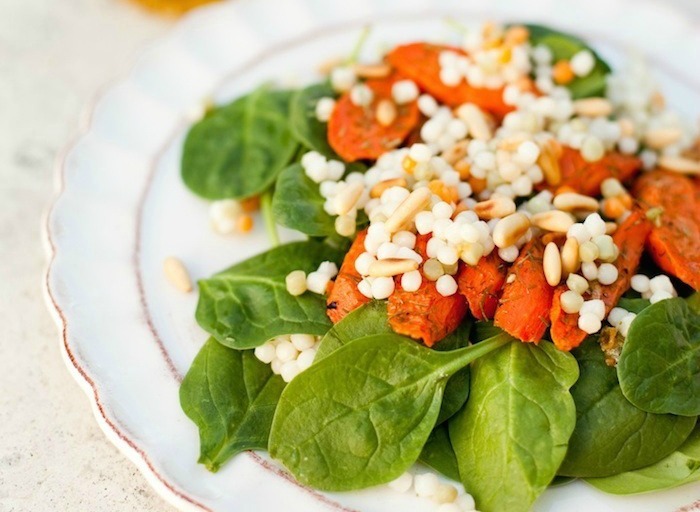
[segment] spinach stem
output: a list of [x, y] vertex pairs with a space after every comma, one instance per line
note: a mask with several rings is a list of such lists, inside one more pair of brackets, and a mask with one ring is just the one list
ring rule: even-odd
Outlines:
[[353, 49], [346, 62], [346, 64], [353, 64], [357, 62], [363, 47], [371, 31], [371, 27], [372, 26], [368, 25], [363, 28], [357, 41]]
[[450, 360], [445, 366], [448, 373], [452, 374], [468, 365], [475, 360], [511, 342], [515, 339], [506, 333], [501, 333], [476, 344], [465, 348], [454, 351], [441, 353], [450, 358]]
[[265, 223], [265, 227], [273, 247], [276, 247], [280, 245], [280, 239], [272, 209], [272, 191], [270, 189], [261, 195], [261, 211]]

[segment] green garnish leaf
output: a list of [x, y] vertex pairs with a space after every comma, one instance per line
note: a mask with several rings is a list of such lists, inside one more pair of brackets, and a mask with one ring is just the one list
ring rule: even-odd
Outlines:
[[180, 401], [183, 411], [198, 426], [200, 435], [200, 462], [211, 471], [217, 471], [223, 463], [239, 452], [254, 449], [267, 449], [268, 439], [274, 413], [279, 398], [285, 385], [281, 377], [274, 375], [269, 365], [263, 363], [256, 358], [252, 351], [238, 351], [223, 346], [211, 337], [204, 345], [196, 357], [180, 387]]
[[552, 481], [566, 453], [567, 443], [574, 428], [576, 417], [574, 402], [569, 390], [578, 377], [578, 368], [574, 357], [557, 349], [549, 342], [543, 341], [537, 345], [515, 341], [475, 361], [471, 368], [472, 373], [470, 398], [465, 407], [448, 422], [451, 442], [457, 457], [462, 483], [475, 499], [479, 510], [519, 512], [529, 511], [534, 501]]
[[272, 185], [280, 172], [286, 167], [297, 151], [298, 144], [291, 134], [288, 122], [290, 91], [275, 91], [263, 86], [225, 106], [215, 109], [190, 129], [184, 144], [182, 160], [182, 179], [194, 193], [207, 199], [244, 198], [260, 194]]

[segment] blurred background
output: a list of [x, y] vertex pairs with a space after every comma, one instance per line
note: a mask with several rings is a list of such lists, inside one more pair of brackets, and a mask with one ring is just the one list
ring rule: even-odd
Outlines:
[[[113, 80], [125, 73], [142, 48], [172, 28], [182, 12], [208, 0], [0, 0], [0, 512], [66, 510], [172, 511], [152, 490], [138, 472], [106, 439], [95, 422], [87, 399], [66, 369], [60, 356], [58, 332], [45, 307], [41, 289], [46, 258], [39, 226], [54, 191], [53, 164], [59, 152], [77, 132], [81, 113], [90, 100]], [[700, 29], [700, 2], [696, 0], [662, 0], [696, 19]], [[572, 3], [572, 8], [581, 8], [580, 2]]]

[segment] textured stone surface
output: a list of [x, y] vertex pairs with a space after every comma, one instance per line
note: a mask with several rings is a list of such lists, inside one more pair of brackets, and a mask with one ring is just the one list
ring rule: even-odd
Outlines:
[[[121, 0], [0, 0], [0, 512], [65, 510], [78, 511], [108, 510], [157, 512], [171, 510], [148, 486], [142, 476], [106, 439], [94, 421], [88, 400], [65, 369], [60, 354], [56, 329], [44, 305], [41, 280], [45, 262], [41, 236], [42, 217], [54, 189], [53, 162], [56, 154], [76, 132], [82, 107], [107, 83], [125, 72], [140, 48], [166, 31], [173, 21], [152, 17]], [[689, 11], [700, 17], [700, 4], [695, 0], [676, 0]]]

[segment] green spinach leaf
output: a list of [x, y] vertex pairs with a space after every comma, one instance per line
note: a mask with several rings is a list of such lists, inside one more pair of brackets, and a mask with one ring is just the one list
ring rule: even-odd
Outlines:
[[459, 482], [460, 478], [457, 460], [449, 438], [449, 433], [447, 425], [443, 424], [435, 428], [431, 433], [421, 453], [419, 460], [424, 464], [434, 469], [447, 477]]
[[627, 310], [636, 314], [638, 314], [645, 309], [651, 305], [650, 301], [648, 299], [638, 298], [628, 298], [622, 297], [618, 302], [617, 306]]
[[237, 351], [223, 346], [211, 337], [200, 350], [180, 387], [180, 401], [183, 411], [198, 426], [200, 434], [200, 462], [211, 471], [217, 471], [224, 462], [241, 451], [255, 449], [267, 449], [269, 434], [276, 405], [285, 385], [281, 377], [274, 375], [269, 366], [259, 361], [251, 351]]
[[191, 128], [185, 140], [182, 159], [182, 178], [186, 185], [195, 193], [207, 199], [243, 198], [260, 194], [273, 184], [277, 176], [288, 164], [296, 152], [298, 146], [288, 127], [288, 105], [291, 94], [287, 91], [274, 91], [266, 87], [261, 87], [225, 106], [216, 109]]
[[301, 165], [297, 163], [288, 167], [279, 175], [275, 189], [272, 206], [275, 219], [278, 223], [289, 228], [294, 229], [311, 236], [330, 236], [336, 233], [335, 226], [335, 218], [327, 213], [324, 208], [325, 198], [321, 196], [318, 184], [311, 180], [305, 173]]
[[278, 335], [300, 333], [323, 335], [332, 325], [326, 314], [325, 297], [308, 292], [298, 297], [290, 295], [286, 289], [285, 279], [287, 274], [294, 270], [303, 270], [308, 273], [316, 269], [320, 263], [327, 260], [339, 263], [342, 258], [342, 253], [323, 243], [308, 241], [283, 245], [251, 258], [209, 278], [199, 282], [200, 294], [196, 315], [197, 323], [224, 345], [238, 349], [253, 348]]
[[[317, 361], [354, 339], [374, 334], [393, 333], [388, 321], [387, 305], [385, 301], [371, 301], [354, 311], [328, 331], [322, 340], [316, 356]], [[469, 368], [465, 367], [453, 375], [446, 385], [440, 413], [437, 422], [442, 423], [455, 414], [466, 402], [469, 392]], [[463, 348], [469, 345], [470, 322], [463, 322], [455, 331], [436, 344], [432, 349], [440, 351], [449, 351]], [[503, 332], [499, 331], [493, 335]]]
[[337, 95], [328, 82], [314, 84], [297, 91], [292, 95], [289, 114], [291, 131], [296, 140], [309, 149], [317, 151], [328, 158], [341, 160], [329, 145], [327, 135], [327, 124], [318, 120], [315, 111], [317, 102], [324, 97], [334, 97]]
[[638, 409], [625, 398], [619, 386], [615, 369], [606, 365], [605, 356], [594, 339], [590, 339], [574, 352], [579, 362], [581, 375], [572, 392], [577, 410], [577, 424], [570, 441], [567, 455], [559, 471], [562, 475], [582, 477], [604, 477], [640, 468], [656, 462], [670, 454], [681, 445], [694, 428], [695, 418], [653, 414]]
[[530, 33], [530, 41], [533, 46], [543, 45], [549, 48], [553, 54], [554, 62], [571, 59], [575, 54], [583, 50], [589, 50], [595, 56], [595, 66], [588, 76], [576, 78], [567, 85], [574, 99], [589, 97], [605, 96], [606, 78], [611, 70], [609, 65], [583, 41], [575, 36], [558, 31], [542, 25], [531, 24], [526, 26]]
[[605, 492], [622, 495], [635, 494], [671, 488], [693, 482], [700, 481], [700, 429], [696, 429], [684, 444], [675, 452], [655, 464], [638, 470], [624, 473], [606, 478], [588, 479], [588, 483]]
[[625, 397], [639, 408], [652, 413], [668, 413], [686, 416], [696, 416], [700, 414], [700, 313], [693, 311], [683, 299], [675, 298], [657, 302], [639, 313], [631, 325], [617, 368], [620, 384]]
[[409, 468], [418, 458], [439, 414], [445, 383], [450, 376], [474, 360], [511, 341], [510, 337], [504, 335], [464, 349], [442, 353], [428, 349], [403, 336], [382, 334], [357, 339], [333, 352], [300, 374], [285, 388], [277, 408], [270, 437], [270, 454], [283, 463], [299, 481], [321, 490], [340, 491], [364, 488], [394, 480]]
[[535, 500], [552, 481], [565, 454], [568, 440], [574, 428], [576, 417], [574, 402], [568, 390], [578, 378], [578, 369], [574, 357], [557, 349], [549, 342], [543, 341], [539, 345], [517, 342], [511, 343], [475, 361], [471, 368], [472, 373], [470, 398], [465, 407], [448, 422], [451, 442], [456, 454], [462, 481], [466, 490], [473, 495], [479, 508], [485, 512], [528, 512]]

